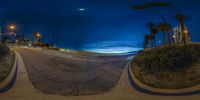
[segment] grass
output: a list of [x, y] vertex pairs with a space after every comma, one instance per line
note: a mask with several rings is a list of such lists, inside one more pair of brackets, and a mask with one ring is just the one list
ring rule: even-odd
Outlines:
[[5, 79], [9, 74], [13, 66], [15, 57], [14, 52], [10, 51], [8, 47], [4, 45], [0, 45], [0, 82], [4, 81]]
[[182, 46], [173, 46], [169, 47], [155, 48], [148, 50], [144, 51], [144, 53], [136, 56], [132, 63], [132, 69], [135, 75], [139, 80], [145, 84], [155, 88], [170, 89], [179, 89], [191, 87], [199, 84], [200, 82], [200, 44], [188, 44], [190, 45]]

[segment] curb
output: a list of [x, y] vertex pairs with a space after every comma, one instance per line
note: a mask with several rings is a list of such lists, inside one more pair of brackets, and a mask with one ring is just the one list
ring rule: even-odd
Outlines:
[[11, 71], [7, 77], [4, 81], [0, 83], [0, 94], [4, 93], [5, 92], [6, 92], [12, 88], [15, 83], [17, 76], [18, 68], [18, 64], [16, 52], [15, 53], [15, 61], [13, 67]]
[[[172, 93], [171, 91], [176, 91], [176, 90], [168, 90], [168, 89], [156, 89], [156, 88], [147, 89], [147, 88], [145, 88], [145, 87], [149, 87], [149, 86], [145, 86], [144, 84], [142, 84], [143, 86], [140, 86], [139, 84], [138, 85], [136, 81], [139, 81], [139, 80], [133, 78], [133, 75], [134, 75], [133, 72], [132, 73], [131, 66], [130, 65], [132, 64], [129, 61], [127, 70], [128, 69], [128, 79], [129, 79], [129, 82], [131, 84], [132, 87], [138, 91], [145, 94], [148, 94], [148, 95], [156, 95], [156, 96], [190, 96], [190, 95], [197, 95], [200, 94], [200, 90], [195, 90], [190, 92], [185, 92], [185, 91], [184, 92], [181, 92], [181, 90], [180, 89], [177, 89], [177, 92], [179, 92], [179, 93]], [[166, 93], [165, 92], [158, 92], [157, 90], [161, 91], [162, 90], [162, 91], [169, 91]], [[141, 83], [140, 81], [139, 83]], [[144, 85], [145, 87], [143, 87]], [[156, 90], [154, 91], [154, 89]], [[184, 90], [183, 88], [182, 90]], [[171, 93], [170, 93], [171, 92]]]

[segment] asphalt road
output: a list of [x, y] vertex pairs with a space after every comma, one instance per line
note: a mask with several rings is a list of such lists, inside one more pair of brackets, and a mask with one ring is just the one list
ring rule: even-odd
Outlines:
[[19, 52], [23, 59], [26, 66], [27, 71], [32, 82], [35, 87], [43, 92], [52, 94], [73, 95], [89, 95], [100, 94], [108, 91], [113, 88], [118, 81], [127, 62], [127, 56], [93, 56], [79, 55], [68, 53], [63, 53], [56, 51], [43, 50], [35, 49], [31, 49], [17, 48], [16, 51]]

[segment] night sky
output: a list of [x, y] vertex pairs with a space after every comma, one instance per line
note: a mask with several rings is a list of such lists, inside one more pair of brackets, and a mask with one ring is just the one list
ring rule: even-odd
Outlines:
[[[22, 34], [28, 37], [31, 37], [33, 31], [37, 31], [41, 32], [43, 37], [43, 41], [49, 42], [50, 41], [56, 42], [57, 46], [65, 48], [81, 50], [85, 50], [106, 51], [117, 51], [117, 50], [126, 52], [127, 51], [137, 50], [137, 49], [142, 47], [143, 38], [145, 34], [149, 33], [146, 23], [150, 21], [157, 23], [162, 21], [159, 16], [156, 15], [147, 11], [135, 11], [130, 8], [131, 5], [137, 4], [141, 4], [146, 2], [159, 1], [166, 1], [171, 2], [173, 6], [190, 17], [186, 22], [186, 24], [192, 36], [192, 40], [196, 41], [200, 40], [200, 19], [199, 21], [200, 13], [200, 7], [199, 9], [200, 1], [198, 0], [1, 0], [0, 5], [0, 21], [1, 27], [12, 23], [17, 24], [18, 28], [17, 30], [17, 34]], [[166, 17], [168, 22], [173, 26], [177, 26], [178, 22], [173, 18], [176, 12], [172, 9], [168, 8], [159, 8], [158, 11], [162, 12]]]

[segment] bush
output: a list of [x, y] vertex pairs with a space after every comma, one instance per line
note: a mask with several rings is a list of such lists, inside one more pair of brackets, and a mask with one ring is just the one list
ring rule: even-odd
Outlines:
[[136, 55], [134, 60], [132, 63], [132, 70], [136, 77], [142, 82], [147, 85], [155, 88], [170, 89], [179, 89], [191, 87], [199, 84], [200, 82], [200, 51], [200, 44], [189, 44], [191, 45], [181, 46], [175, 46], [158, 48], [154, 48], [149, 50], [145, 50], [143, 54]]
[[176, 46], [159, 48], [155, 48], [151, 50], [144, 51], [144, 53], [136, 56], [134, 60], [139, 66], [144, 68], [147, 71], [151, 73], [160, 72], [169, 72], [184, 71], [187, 69], [193, 64], [197, 62], [199, 62], [200, 56], [200, 45], [196, 44], [191, 44], [193, 45], [181, 46]]
[[9, 47], [3, 44], [0, 44], [0, 57], [2, 57], [9, 53]]

